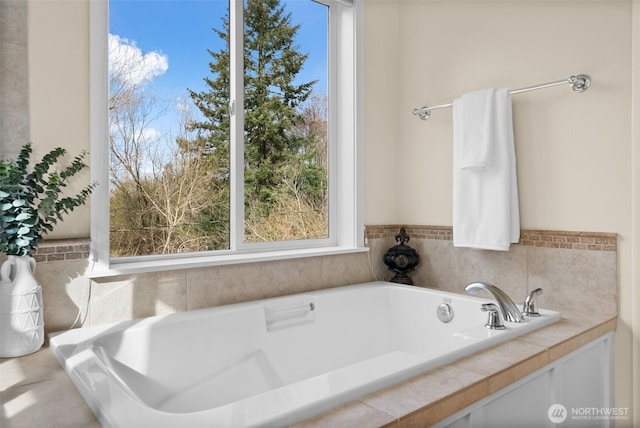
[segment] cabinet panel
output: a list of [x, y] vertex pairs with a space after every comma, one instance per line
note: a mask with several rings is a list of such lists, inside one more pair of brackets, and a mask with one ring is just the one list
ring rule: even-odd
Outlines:
[[550, 423], [547, 415], [550, 404], [549, 392], [551, 388], [550, 376], [547, 372], [541, 374], [516, 388], [505, 393], [497, 399], [490, 402], [484, 407], [483, 416], [476, 426], [501, 428], [502, 427], [508, 428], [528, 426], [545, 427]]
[[557, 396], [555, 400], [567, 409], [567, 417], [562, 427], [610, 427], [610, 418], [604, 413], [612, 407], [611, 399], [610, 380], [612, 376], [610, 354], [607, 341], [602, 341], [586, 347], [581, 352], [558, 364], [553, 373]]
[[492, 427], [496, 428], [521, 426], [550, 427], [559, 426], [551, 421], [549, 414], [551, 406], [557, 404], [565, 407], [560, 410], [565, 418], [561, 427], [599, 427], [606, 428], [613, 426], [612, 419], [602, 414], [613, 407], [612, 393], [613, 387], [612, 359], [613, 333], [609, 333], [496, 393], [483, 399], [439, 423], [435, 427], [459, 428]]

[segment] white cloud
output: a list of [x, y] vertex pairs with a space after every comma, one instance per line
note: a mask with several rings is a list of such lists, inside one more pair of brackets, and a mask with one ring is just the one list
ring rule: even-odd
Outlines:
[[141, 140], [146, 143], [151, 142], [158, 141], [163, 135], [163, 133], [158, 130], [154, 128], [147, 127], [143, 129], [142, 134], [140, 137]]
[[191, 108], [189, 104], [182, 102], [178, 102], [175, 106], [176, 110], [180, 112], [185, 112], [190, 111]]
[[[139, 122], [135, 123], [135, 125], [122, 127], [118, 125], [122, 123], [116, 120], [111, 122], [110, 129], [110, 133], [115, 142], [116, 145], [120, 145], [125, 140], [137, 145], [143, 144], [156, 143], [164, 136], [164, 133], [157, 129]], [[131, 134], [134, 129], [139, 131], [134, 135]]]
[[108, 44], [109, 52], [109, 73], [111, 78], [115, 78], [123, 83], [130, 85], [138, 85], [147, 83], [156, 77], [164, 74], [168, 69], [168, 57], [161, 53], [153, 51], [145, 53], [138, 47], [135, 42], [121, 37], [117, 35], [109, 34]]

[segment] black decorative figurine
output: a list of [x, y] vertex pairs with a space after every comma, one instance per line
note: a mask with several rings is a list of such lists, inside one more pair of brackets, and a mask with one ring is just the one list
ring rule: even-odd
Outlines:
[[395, 238], [396, 242], [399, 242], [399, 244], [389, 249], [384, 258], [384, 263], [388, 266], [391, 271], [395, 272], [395, 276], [389, 281], [409, 285], [413, 285], [413, 281], [406, 273], [413, 271], [415, 267], [419, 264], [420, 258], [416, 251], [404, 243], [409, 241], [410, 239], [406, 232], [405, 228], [401, 228], [399, 233]]

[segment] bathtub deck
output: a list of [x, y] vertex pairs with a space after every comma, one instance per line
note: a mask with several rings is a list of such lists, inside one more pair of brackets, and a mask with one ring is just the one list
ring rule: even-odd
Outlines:
[[[580, 314], [563, 313], [559, 322], [509, 341], [391, 387], [376, 392], [294, 425], [298, 428], [348, 426], [370, 427], [393, 426], [426, 426], [441, 420], [480, 399], [491, 394], [537, 370], [616, 328], [617, 318], [604, 315], [600, 318], [591, 314], [589, 320]], [[100, 426], [88, 407], [49, 349], [45, 348], [31, 355], [12, 359], [0, 359], [0, 402], [4, 403], [0, 417], [0, 426], [7, 428], [30, 426], [85, 427], [91, 428]]]

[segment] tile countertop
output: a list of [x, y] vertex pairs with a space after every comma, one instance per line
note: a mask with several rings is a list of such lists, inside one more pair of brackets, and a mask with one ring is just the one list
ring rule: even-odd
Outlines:
[[[397, 385], [383, 389], [297, 424], [296, 428], [348, 426], [369, 427], [392, 426], [396, 427], [427, 426], [437, 422], [524, 377], [616, 328], [617, 318], [604, 316], [598, 320], [592, 313], [589, 320], [579, 315], [563, 314], [561, 320], [551, 325], [428, 372]], [[12, 359], [0, 359], [0, 425], [4, 428], [31, 427], [78, 427], [89, 428], [101, 427], [49, 349], [45, 347], [34, 354]]]

